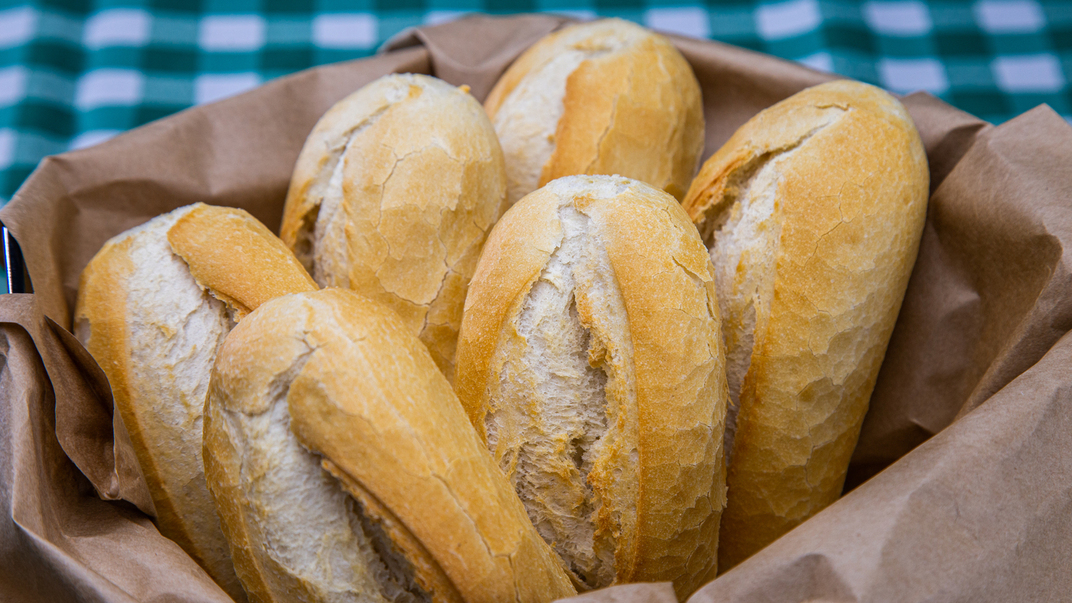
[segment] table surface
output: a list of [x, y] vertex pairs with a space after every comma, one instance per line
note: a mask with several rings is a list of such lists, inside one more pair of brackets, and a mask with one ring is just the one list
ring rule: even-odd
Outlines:
[[410, 27], [458, 18], [466, 13], [550, 12], [585, 18], [620, 16], [659, 30], [714, 39], [776, 55], [902, 92], [924, 89], [995, 124], [1044, 102], [1072, 120], [1072, 1], [990, 0], [869, 1], [819, 0], [746, 1], [697, 3], [686, 0], [131, 0], [0, 0], [0, 206], [10, 197], [44, 156], [95, 144], [118, 133], [194, 105], [230, 96], [272, 79], [307, 67], [371, 55], [386, 39]]
[[[1045, 102], [1072, 122], [1072, 0], [1042, 2], [1035, 0], [912, 0], [908, 1], [788, 0], [767, 1], [609, 0], [0, 0], [0, 206], [6, 203], [43, 157], [95, 144], [121, 132], [192, 106], [240, 93], [273, 78], [313, 66], [369, 56], [388, 38], [410, 27], [447, 21], [474, 12], [497, 14], [540, 12], [564, 14], [584, 19], [616, 16], [664, 31], [717, 40], [779, 56], [901, 92], [927, 90], [954, 105], [996, 124]], [[6, 273], [0, 260], [0, 292], [6, 292]]]

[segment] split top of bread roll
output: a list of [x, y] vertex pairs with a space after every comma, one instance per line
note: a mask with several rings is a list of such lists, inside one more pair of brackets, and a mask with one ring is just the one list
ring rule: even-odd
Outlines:
[[286, 201], [281, 236], [321, 286], [350, 288], [393, 309], [427, 346], [437, 364], [451, 379], [454, 350], [467, 287], [488, 231], [505, 209], [505, 170], [500, 144], [482, 107], [466, 91], [429, 76], [411, 74], [380, 77], [335, 105], [323, 116], [309, 136], [298, 159]]
[[755, 116], [705, 163], [683, 202], [710, 248], [725, 328], [730, 394], [735, 406], [730, 415], [729, 504], [723, 523], [720, 559], [726, 570], [837, 499], [915, 259], [925, 218], [929, 183], [925, 152], [910, 116], [895, 98], [875, 87], [851, 81], [836, 81], [807, 89]]
[[280, 298], [261, 307], [229, 334], [217, 358], [206, 410], [205, 435], [206, 474], [234, 553], [236, 569], [253, 601], [489, 601], [547, 602], [576, 593], [561, 563], [528, 522], [523, 507], [477, 437], [456, 397], [426, 350], [390, 310], [346, 290], [330, 289]]
[[470, 288], [459, 346], [456, 389], [471, 419], [521, 497], [534, 524], [590, 588], [639, 581], [672, 581], [682, 599], [714, 576], [719, 518], [725, 502], [722, 438], [727, 399], [716, 295], [708, 255], [686, 214], [672, 197], [643, 183], [619, 177], [579, 176], [558, 179], [514, 205], [492, 231]]
[[109, 240], [82, 272], [75, 316], [75, 334], [107, 374], [117, 410], [116, 430], [128, 434], [152, 500], [140, 506], [154, 514], [160, 531], [190, 554], [233, 598], [245, 599], [235, 576], [216, 512], [205, 485], [201, 455], [201, 419], [212, 364], [219, 345], [235, 323], [266, 300], [278, 295], [316, 289], [315, 284], [283, 243], [251, 215], [242, 210], [196, 204], [165, 214]]
[[484, 103], [505, 152], [510, 204], [557, 177], [579, 174], [617, 174], [646, 182], [680, 199], [697, 168], [704, 145], [704, 122], [700, 87], [687, 61], [666, 38], [618, 18], [569, 26], [544, 38], [525, 52], [499, 80]]

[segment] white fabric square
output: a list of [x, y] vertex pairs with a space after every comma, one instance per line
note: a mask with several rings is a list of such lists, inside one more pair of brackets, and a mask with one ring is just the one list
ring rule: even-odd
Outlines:
[[644, 23], [647, 27], [664, 32], [699, 38], [706, 38], [710, 33], [710, 25], [707, 11], [699, 7], [678, 7], [676, 8], [655, 8], [647, 10], [644, 15]]
[[90, 49], [96, 49], [112, 46], [144, 46], [149, 38], [151, 26], [151, 17], [146, 11], [137, 9], [114, 9], [100, 12], [87, 19], [83, 32], [83, 44]]
[[885, 87], [895, 92], [902, 93], [924, 90], [934, 94], [939, 94], [949, 89], [949, 81], [943, 64], [935, 59], [892, 59], [886, 58], [879, 61], [879, 74]]
[[92, 130], [80, 134], [69, 143], [69, 150], [75, 150], [85, 148], [95, 145], [110, 139], [121, 132], [117, 130]]
[[79, 79], [75, 93], [75, 106], [81, 110], [88, 110], [104, 106], [121, 106], [136, 105], [141, 101], [144, 89], [144, 75], [138, 71], [122, 69], [100, 69], [83, 74]]
[[37, 20], [37, 13], [29, 5], [16, 8], [0, 11], [0, 48], [4, 48], [18, 46], [26, 43], [32, 39]]
[[315, 45], [326, 48], [338, 48], [342, 49], [355, 48], [370, 48], [376, 45], [378, 26], [378, 21], [374, 15], [367, 13], [353, 13], [349, 14], [325, 14], [316, 16], [313, 21], [313, 41]]
[[195, 103], [202, 104], [217, 101], [246, 91], [259, 85], [261, 80], [257, 73], [234, 73], [232, 74], [207, 74], [198, 76], [195, 80]]
[[1045, 18], [1041, 8], [1038, 3], [1032, 0], [981, 0], [972, 7], [976, 21], [982, 29], [990, 33], [998, 34], [1021, 33], [1033, 33], [1041, 31], [1045, 24]]
[[925, 34], [932, 30], [932, 21], [927, 6], [921, 2], [912, 1], [902, 2], [875, 1], [866, 3], [863, 7], [863, 14], [868, 27], [876, 32], [890, 36], [917, 36]]
[[25, 97], [28, 74], [27, 70], [21, 66], [13, 66], [4, 69], [0, 69], [0, 107], [4, 107], [18, 103]]
[[257, 15], [215, 15], [202, 18], [199, 25], [199, 45], [203, 50], [229, 52], [258, 50], [264, 46], [266, 34], [266, 24], [263, 18]]
[[431, 10], [426, 13], [422, 22], [426, 25], [435, 25], [455, 20], [469, 13], [469, 11], [447, 10]]
[[816, 0], [791, 0], [783, 3], [760, 5], [756, 11], [757, 30], [760, 36], [768, 40], [781, 39], [803, 34], [816, 29], [820, 24], [822, 19], [820, 10]]
[[15, 132], [7, 127], [0, 130], [0, 169], [8, 168], [14, 162], [15, 140]]
[[813, 69], [825, 72], [833, 72], [834, 70], [832, 56], [827, 52], [819, 52], [798, 60], [798, 62]]
[[996, 58], [992, 63], [992, 71], [998, 87], [1007, 92], [1058, 92], [1064, 87], [1065, 81], [1058, 58], [1048, 54], [1038, 55], [1004, 56]]

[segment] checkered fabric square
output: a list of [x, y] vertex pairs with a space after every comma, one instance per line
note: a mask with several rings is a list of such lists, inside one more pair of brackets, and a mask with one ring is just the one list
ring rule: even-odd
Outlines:
[[791, 0], [708, 2], [685, 0], [205, 0], [0, 0], [0, 204], [5, 203], [44, 156], [98, 143], [118, 133], [188, 107], [234, 95], [276, 77], [316, 65], [368, 56], [391, 36], [409, 27], [446, 21], [470, 13], [553, 12], [583, 18], [618, 16], [664, 31], [718, 40], [762, 51], [903, 92], [923, 89], [996, 124], [1043, 102], [1065, 115], [1072, 115], [1068, 81], [1072, 75], [1072, 2], [1040, 2], [1036, 0], [874, 0], [862, 3], [839, 0]]

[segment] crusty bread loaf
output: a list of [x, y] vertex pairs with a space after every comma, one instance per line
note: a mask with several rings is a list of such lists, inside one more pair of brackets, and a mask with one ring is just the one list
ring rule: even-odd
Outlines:
[[837, 499], [915, 258], [925, 218], [929, 172], [921, 141], [907, 112], [893, 97], [869, 85], [840, 80], [808, 89], [762, 112], [743, 126], [702, 168], [683, 202], [711, 250], [726, 340], [730, 394], [738, 415], [731, 409], [729, 435], [729, 504], [722, 521], [720, 561], [724, 572]]
[[82, 273], [75, 315], [75, 333], [105, 371], [111, 387], [115, 405], [129, 436], [152, 499], [160, 533], [180, 544], [233, 599], [244, 600], [244, 593], [236, 578], [214, 505], [205, 486], [201, 455], [201, 419], [212, 365], [217, 349], [235, 321], [274, 295], [315, 289], [315, 284], [281, 241], [250, 215], [241, 210], [197, 204], [180, 208], [109, 240]]
[[485, 112], [466, 91], [425, 75], [386, 75], [342, 100], [323, 116], [310, 135], [297, 161], [285, 206], [281, 237], [321, 286], [348, 287], [395, 310], [427, 346], [437, 364], [450, 380], [457, 335], [467, 287], [488, 231], [505, 209], [505, 171], [501, 148]]
[[618, 18], [570, 26], [550, 35], [527, 50], [498, 81], [484, 103], [505, 152], [510, 204], [557, 177], [579, 174], [617, 174], [646, 182], [681, 199], [698, 166], [704, 142], [704, 119], [699, 85], [687, 61], [666, 38]]
[[421, 343], [392, 311], [347, 290], [330, 289], [280, 298], [264, 305], [230, 332], [216, 360], [206, 410], [204, 450], [208, 482], [234, 553], [236, 569], [253, 602], [436, 601], [543, 602], [575, 594], [565, 568], [528, 522], [523, 507], [477, 437], [455, 395]]
[[577, 176], [558, 179], [514, 205], [493, 230], [470, 288], [459, 344], [456, 389], [471, 420], [518, 491], [534, 524], [589, 587], [644, 581], [672, 581], [682, 599], [714, 576], [719, 519], [725, 500], [722, 439], [727, 396], [717, 302], [710, 262], [694, 227], [673, 197], [645, 184], [620, 177]]

